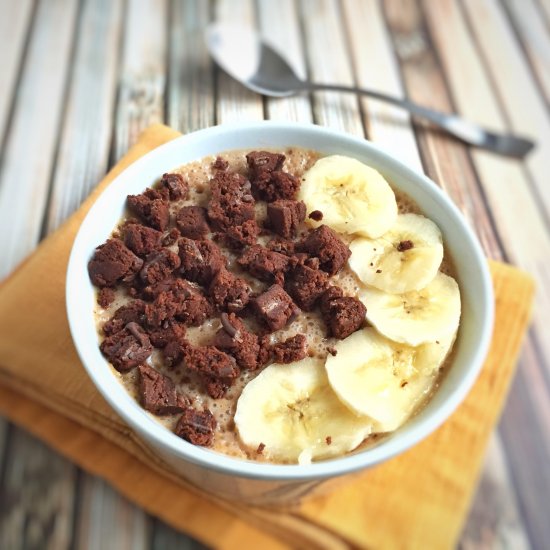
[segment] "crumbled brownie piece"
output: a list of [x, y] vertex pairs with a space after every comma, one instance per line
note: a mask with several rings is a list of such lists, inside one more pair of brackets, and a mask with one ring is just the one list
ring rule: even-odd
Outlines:
[[178, 212], [176, 218], [176, 223], [182, 236], [187, 238], [199, 240], [204, 238], [209, 233], [210, 229], [207, 221], [206, 210], [205, 208], [198, 206], [183, 206]]
[[198, 411], [188, 406], [184, 411], [176, 426], [175, 433], [178, 436], [195, 445], [202, 446], [210, 446], [212, 443], [216, 426], [216, 421], [212, 413], [208, 410]]
[[252, 275], [261, 280], [270, 283], [276, 282], [282, 285], [284, 281], [284, 273], [287, 269], [290, 259], [286, 256], [277, 252], [269, 250], [261, 245], [254, 245], [249, 248], [238, 258], [237, 263]]
[[270, 226], [272, 230], [281, 236], [288, 239], [296, 236], [300, 223], [305, 219], [306, 207], [304, 202], [291, 200], [277, 200], [267, 205], [267, 214]]
[[118, 239], [109, 239], [104, 244], [97, 247], [91, 260], [88, 265], [88, 270], [90, 278], [93, 284], [99, 287], [113, 286], [120, 281], [129, 282], [141, 268], [143, 264], [143, 260], [137, 256], [131, 251]]
[[128, 195], [127, 202], [129, 209], [140, 217], [144, 223], [153, 228], [161, 231], [165, 230], [169, 223], [169, 206], [160, 193], [153, 189], [146, 189], [145, 192], [139, 195]]
[[174, 382], [168, 377], [160, 373], [150, 366], [146, 364], [138, 366], [139, 374], [139, 389], [141, 404], [147, 410], [158, 415], [169, 415], [181, 412], [186, 408], [186, 400], [178, 396]]
[[118, 371], [123, 372], [128, 371], [142, 363], [149, 357], [153, 349], [149, 339], [147, 335], [140, 325], [134, 322], [130, 322], [123, 329], [108, 337], [101, 343], [100, 348], [102, 352], [109, 361]]
[[115, 298], [115, 293], [113, 289], [108, 287], [103, 287], [98, 293], [97, 298], [97, 302], [99, 306], [105, 309], [111, 305]]
[[255, 201], [251, 193], [250, 182], [243, 176], [237, 173], [223, 172], [217, 172], [210, 182], [211, 192], [211, 196], [208, 207], [208, 215], [216, 230], [226, 231], [228, 228], [241, 225], [248, 220], [254, 219], [255, 215]]
[[289, 256], [293, 255], [295, 251], [295, 243], [292, 241], [277, 237], [267, 242], [266, 247], [270, 250]]
[[181, 363], [184, 357], [184, 351], [191, 345], [183, 338], [179, 339], [170, 340], [163, 349], [163, 357], [165, 362], [168, 367], [174, 367]]
[[154, 285], [167, 278], [176, 269], [180, 266], [180, 259], [178, 255], [170, 250], [162, 247], [159, 251], [155, 251], [148, 255], [140, 272], [140, 278], [144, 284]]
[[263, 452], [266, 446], [264, 443], [260, 443], [257, 448], [256, 453], [261, 455]]
[[255, 180], [266, 174], [270, 174], [274, 171], [282, 169], [284, 162], [286, 158], [284, 154], [267, 152], [268, 151], [254, 151], [246, 155], [247, 164], [249, 169], [249, 175], [251, 180]]
[[307, 311], [311, 311], [327, 287], [328, 281], [327, 275], [322, 271], [315, 269], [303, 264], [297, 264], [291, 271], [287, 278], [285, 288], [295, 301], [299, 307]]
[[414, 247], [414, 243], [410, 240], [405, 240], [401, 242], [397, 245], [397, 249], [399, 252], [403, 252], [413, 248]]
[[240, 372], [238, 367], [235, 362], [234, 358], [213, 346], [212, 345], [196, 347], [188, 346], [184, 351], [184, 358], [186, 367], [203, 375], [224, 379], [233, 379], [237, 377]]
[[242, 225], [231, 226], [226, 229], [225, 235], [228, 247], [235, 249], [239, 249], [247, 245], [253, 245], [257, 242], [257, 238], [260, 232], [260, 229], [255, 219], [245, 221]]
[[246, 280], [240, 278], [223, 268], [213, 278], [209, 288], [209, 294], [213, 302], [220, 311], [235, 312], [241, 311], [248, 304], [250, 297], [251, 289]]
[[260, 366], [260, 347], [258, 339], [256, 335], [248, 331], [241, 320], [233, 313], [228, 314], [222, 313], [221, 318], [222, 326], [215, 335], [212, 344], [219, 349], [233, 356], [240, 367], [250, 370], [254, 370]]
[[273, 345], [271, 349], [274, 361], [278, 363], [288, 364], [303, 359], [307, 356], [307, 340], [305, 336], [301, 334], [299, 334]]
[[165, 173], [162, 177], [160, 181], [160, 186], [167, 189], [169, 194], [169, 198], [172, 200], [184, 199], [188, 197], [189, 192], [189, 188], [188, 184], [180, 174], [172, 173]]
[[103, 327], [103, 333], [108, 336], [116, 333], [124, 328], [129, 323], [137, 323], [143, 326], [145, 318], [145, 303], [141, 300], [135, 300], [125, 305], [124, 305], [117, 309], [109, 321], [106, 322]]
[[263, 193], [267, 200], [270, 202], [282, 199], [290, 200], [295, 198], [300, 186], [300, 179], [288, 173], [281, 171], [274, 171], [271, 175], [269, 182], [264, 188]]
[[161, 243], [162, 233], [152, 228], [139, 224], [128, 224], [124, 231], [124, 242], [127, 247], [138, 256], [144, 257], [160, 247]]
[[185, 340], [186, 328], [184, 324], [173, 319], [171, 319], [162, 323], [160, 327], [153, 328], [148, 331], [150, 340], [154, 347], [159, 348], [164, 348], [169, 343], [173, 341], [181, 341]]
[[179, 242], [179, 254], [181, 261], [181, 272], [182, 276], [191, 281], [193, 281], [205, 286], [209, 284], [214, 276], [221, 268], [226, 266], [227, 261], [218, 246], [214, 243], [208, 240], [203, 240], [197, 241], [183, 237]]
[[328, 329], [328, 335], [341, 339], [344, 339], [361, 327], [364, 321], [366, 313], [366, 308], [361, 301], [353, 297], [344, 297], [341, 289], [333, 286], [328, 289], [324, 294], [321, 300], [321, 312], [325, 323]]
[[212, 169], [219, 170], [224, 171], [228, 169], [229, 163], [228, 161], [219, 156], [218, 155], [212, 165]]
[[272, 331], [278, 330], [284, 327], [300, 313], [300, 309], [296, 305], [291, 298], [280, 285], [274, 284], [266, 291], [252, 300], [251, 303], [253, 310], [259, 319], [263, 321]]
[[323, 214], [322, 212], [318, 210], [315, 210], [311, 212], [308, 217], [309, 218], [315, 221], [321, 221], [323, 218]]
[[166, 247], [169, 247], [175, 244], [181, 236], [179, 231], [177, 228], [173, 228], [165, 234], [162, 239], [162, 245]]
[[321, 225], [306, 236], [297, 246], [297, 250], [308, 253], [311, 256], [319, 258], [320, 262], [320, 268], [330, 275], [336, 274], [344, 266], [352, 252], [349, 249], [340, 239], [334, 230], [325, 225]]

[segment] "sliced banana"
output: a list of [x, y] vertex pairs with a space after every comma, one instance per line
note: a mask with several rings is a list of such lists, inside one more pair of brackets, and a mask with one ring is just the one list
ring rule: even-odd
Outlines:
[[337, 355], [327, 357], [326, 368], [330, 384], [340, 399], [353, 411], [358, 414], [366, 415], [376, 421], [374, 432], [387, 432], [395, 430], [405, 422], [433, 387], [439, 368], [445, 360], [454, 340], [454, 334], [441, 341], [416, 347], [405, 346], [391, 341], [378, 334], [372, 327], [357, 332], [336, 344]]
[[[304, 175], [299, 198], [304, 201], [309, 212], [319, 209], [323, 214], [322, 223], [339, 232], [376, 238], [387, 232], [395, 222], [397, 215], [397, 205], [394, 193], [389, 185], [379, 172], [353, 158], [337, 155], [333, 155], [319, 159]], [[308, 222], [315, 226], [320, 223], [308, 218]]]
[[400, 293], [422, 289], [432, 281], [436, 275], [443, 258], [443, 248], [441, 232], [435, 223], [423, 216], [415, 214], [406, 214], [398, 216], [395, 224], [383, 235], [377, 239], [357, 238], [350, 244], [351, 256], [348, 264], [362, 282], [389, 293]]
[[356, 448], [370, 433], [373, 423], [371, 419], [357, 416], [341, 403], [330, 387], [322, 360], [307, 358], [289, 365], [273, 364], [264, 369], [256, 378], [246, 385], [238, 401], [234, 419], [239, 436], [243, 443], [253, 451], [261, 444], [266, 445], [262, 454], [270, 459], [284, 462], [301, 463], [343, 454]]
[[413, 291], [401, 294], [391, 294], [369, 287], [362, 288], [359, 293], [359, 297], [367, 308], [367, 319], [381, 334], [394, 341], [413, 346], [444, 339], [457, 331], [461, 313], [461, 304], [459, 286], [453, 278], [439, 272], [429, 285], [418, 291]]

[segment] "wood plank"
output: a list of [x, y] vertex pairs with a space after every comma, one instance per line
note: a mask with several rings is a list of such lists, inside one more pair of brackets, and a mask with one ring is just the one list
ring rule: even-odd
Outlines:
[[[207, 550], [206, 546], [188, 536], [173, 529], [159, 520], [155, 520], [153, 524], [153, 534], [150, 546], [151, 550]], [[245, 541], [243, 541], [243, 549], [244, 545]]]
[[3, 471], [3, 467], [5, 459], [7, 452], [7, 442], [9, 427], [9, 423], [2, 417], [0, 417], [0, 476]]
[[[294, 68], [297, 74], [304, 79], [308, 76], [300, 27], [299, 15], [295, 0], [282, 0], [276, 3], [269, 0], [259, 0], [258, 7], [260, 29], [264, 37], [277, 47]], [[296, 96], [287, 98], [266, 98], [266, 118], [283, 121], [287, 120], [312, 123], [312, 111], [308, 95], [301, 94]]]
[[[526, 159], [525, 164], [546, 213], [547, 219], [550, 219], [550, 190], [547, 164], [550, 157], [550, 120], [545, 103], [540, 94], [526, 59], [514, 35], [507, 18], [496, 0], [463, 0], [466, 15], [485, 61], [485, 67], [493, 82], [502, 83], [492, 87], [500, 100], [504, 114], [514, 131], [530, 137], [537, 142], [537, 147]], [[548, 34], [548, 67], [550, 76], [550, 34]], [[504, 64], [501, 59], [507, 59]]]
[[510, 22], [515, 28], [539, 82], [541, 90], [547, 103], [550, 104], [550, 0], [545, 0], [543, 5], [546, 11], [547, 21], [544, 20], [544, 16], [534, 0], [501, 0], [509, 13]]
[[168, 5], [167, 0], [129, 0], [125, 17], [125, 31], [120, 75], [118, 103], [116, 113], [116, 128], [114, 150], [114, 162], [120, 158], [136, 140], [140, 133], [147, 125], [164, 121], [164, 99], [166, 64], [166, 45]]
[[177, 0], [171, 4], [170, 23], [170, 35], [167, 104], [167, 119], [170, 126], [184, 133], [211, 126], [215, 123], [214, 70], [202, 35], [204, 27], [209, 23], [209, 3], [201, 0]]
[[80, 499], [78, 508], [79, 512], [76, 523], [76, 530], [74, 539], [76, 548], [85, 548], [89, 550], [101, 550], [106, 547], [124, 550], [146, 550], [148, 546], [149, 534], [151, 521], [142, 509], [138, 508], [122, 497], [106, 483], [98, 478], [87, 475], [82, 478], [79, 491]]
[[118, 70], [116, 52], [118, 51], [122, 28], [123, 0], [84, 0], [78, 34], [79, 38], [76, 51], [75, 66], [70, 87], [64, 123], [61, 134], [59, 151], [54, 171], [53, 184], [45, 232], [50, 232], [59, 226], [63, 220], [77, 208], [105, 173], [107, 169], [111, 139]]
[[[339, 3], [334, 0], [305, 0], [300, 2], [302, 26], [305, 37], [305, 46], [310, 76], [313, 82], [332, 84], [354, 85], [353, 71], [348, 53], [345, 33]], [[315, 123], [360, 136], [364, 136], [364, 130], [357, 95], [332, 92], [314, 92], [313, 97], [313, 110]]]
[[[39, 3], [14, 108], [11, 128], [4, 151], [2, 171], [0, 175], [0, 233], [4, 236], [0, 242], [0, 254], [3, 260], [0, 266], [0, 279], [7, 275], [12, 267], [34, 248], [39, 238], [57, 141], [57, 135], [63, 109], [65, 86], [76, 19], [77, 5], [76, 1], [53, 0]], [[43, 52], [48, 52], [46, 59]]]
[[21, 430], [12, 430], [3, 478], [1, 482], [2, 490], [0, 494], [0, 548], [49, 548], [62, 549], [69, 548], [72, 528], [75, 468], [67, 461], [51, 451], [41, 442]]
[[485, 464], [474, 501], [460, 541], [460, 548], [464, 550], [480, 548], [512, 548], [516, 550], [526, 550], [530, 548], [529, 541], [523, 527], [515, 495], [507, 489], [511, 484], [510, 476], [505, 459], [504, 449], [499, 438], [493, 436], [490, 440]]
[[15, 88], [31, 20], [33, 9], [33, 0], [23, 0], [19, 2], [13, 2], [13, 0], [0, 0], [0, 35], [3, 43], [0, 52], [0, 89], [0, 140], [4, 134], [9, 117], [12, 102], [15, 96]]
[[[355, 77], [358, 86], [374, 89], [398, 97], [404, 97], [396, 58], [390, 40], [379, 2], [358, 2], [354, 0], [344, 0], [343, 5], [344, 18], [347, 27]], [[415, 170], [422, 172], [422, 166], [409, 114], [403, 110], [374, 99], [363, 97], [361, 99], [364, 121], [369, 139], [391, 152], [391, 154]]]
[[[260, 120], [264, 119], [264, 112], [262, 96], [245, 88], [221, 70], [216, 67], [216, 89], [217, 95], [216, 110], [216, 123]], [[215, 5], [215, 15], [214, 20], [256, 27], [255, 3], [251, 0], [242, 0], [238, 3], [231, 0], [218, 0]]]

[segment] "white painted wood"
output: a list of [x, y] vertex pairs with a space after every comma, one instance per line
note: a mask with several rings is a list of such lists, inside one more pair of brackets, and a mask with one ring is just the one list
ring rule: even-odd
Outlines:
[[[358, 86], [384, 92], [397, 97], [403, 97], [404, 93], [400, 78], [398, 65], [384, 21], [379, 2], [359, 2], [355, 0], [346, 0], [342, 3], [344, 18], [349, 34], [350, 49], [353, 62], [355, 77]], [[369, 139], [388, 150], [391, 154], [415, 170], [422, 171], [422, 165], [409, 115], [405, 111], [376, 100], [362, 97], [363, 113]]]
[[8, 120], [11, 104], [13, 100], [18, 71], [22, 58], [25, 42], [31, 19], [33, 4], [32, 0], [23, 0], [15, 2], [11, 0], [0, 0], [0, 35], [2, 39], [2, 46], [0, 50], [0, 139], [4, 134]]
[[[548, 170], [548, 160], [550, 156], [550, 119], [547, 107], [539, 92], [535, 81], [503, 10], [496, 0], [463, 0], [465, 11], [482, 53], [486, 61], [486, 70], [495, 84], [493, 90], [499, 97], [506, 118], [516, 132], [529, 136], [537, 142], [537, 147], [526, 159], [525, 163], [543, 203], [547, 214], [550, 219], [550, 176]], [[549, 39], [548, 46], [548, 70], [550, 76], [550, 34], [547, 33]]]
[[102, 550], [107, 547], [119, 550], [146, 550], [149, 546], [148, 542], [151, 522], [144, 511], [130, 503], [107, 485], [103, 480], [90, 476], [85, 476], [80, 488], [80, 502], [79, 515], [74, 536], [75, 548], [85, 548], [89, 550]]
[[[354, 85], [353, 72], [347, 49], [346, 37], [341, 16], [339, 2], [332, 0], [305, 0], [300, 2], [302, 23], [305, 35], [305, 44], [311, 79], [315, 82], [348, 85]], [[313, 94], [314, 118], [316, 123], [359, 136], [365, 136], [359, 109], [359, 101], [357, 95], [331, 92], [317, 92]]]
[[119, 160], [136, 140], [140, 132], [148, 125], [164, 121], [164, 91], [165, 87], [168, 8], [168, 0], [129, 0], [127, 6], [122, 61], [120, 72], [119, 94], [116, 116], [116, 134], [114, 160]]
[[201, 0], [176, 0], [171, 4], [170, 23], [170, 30], [167, 120], [170, 126], [184, 133], [211, 126], [215, 123], [214, 82], [214, 69], [204, 42], [203, 31], [209, 20], [209, 3]]
[[[242, 121], [260, 120], [264, 118], [263, 102], [262, 96], [245, 88], [222, 71], [217, 69], [216, 89], [217, 93], [217, 123], [224, 123]], [[237, 3], [233, 0], [218, 0], [215, 5], [215, 15], [214, 20], [251, 26], [255, 28], [255, 12], [253, 0], [241, 0]]]
[[[270, 0], [259, 0], [258, 4], [259, 26], [264, 38], [279, 50], [291, 64], [300, 77], [306, 78], [307, 72], [300, 28], [299, 14], [295, 0], [281, 0], [277, 2]], [[288, 98], [266, 98], [267, 118], [282, 121], [289, 120], [303, 122], [312, 122], [312, 112], [308, 94], [302, 94]]]
[[100, 180], [107, 170], [113, 125], [113, 116], [118, 76], [118, 60], [115, 54], [118, 50], [122, 30], [123, 0], [85, 0], [83, 5], [76, 50], [75, 64], [70, 87], [64, 124], [61, 133], [61, 140], [54, 174], [52, 191], [46, 227], [47, 232], [54, 230], [76, 209]]
[[536, 0], [501, 0], [509, 11], [511, 21], [516, 28], [531, 62], [533, 68], [539, 80], [541, 88], [546, 100], [550, 105], [550, 0], [543, 0], [542, 5], [548, 18], [546, 22], [540, 9], [536, 4]]
[[21, 430], [13, 430], [5, 466], [2, 489], [0, 493], [0, 548], [5, 549], [32, 548], [49, 548], [62, 549], [69, 548], [72, 532], [74, 485], [76, 468], [67, 461], [51, 451], [41, 442]]
[[64, 94], [76, 17], [77, 5], [75, 1], [53, 0], [38, 3], [32, 34], [13, 113], [13, 120], [4, 153], [2, 170], [0, 176], [0, 233], [4, 236], [0, 242], [0, 279], [7, 275], [20, 260], [33, 249], [39, 238], [58, 136], [58, 132], [64, 104]]

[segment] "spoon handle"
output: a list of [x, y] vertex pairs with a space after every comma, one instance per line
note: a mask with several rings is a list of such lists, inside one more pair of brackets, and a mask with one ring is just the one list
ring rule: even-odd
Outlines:
[[402, 108], [417, 116], [428, 120], [437, 126], [466, 143], [495, 152], [502, 155], [520, 158], [524, 158], [534, 146], [534, 142], [527, 139], [509, 134], [500, 134], [492, 132], [452, 114], [443, 113], [421, 106], [406, 99], [401, 99], [372, 90], [348, 86], [303, 82], [299, 89], [314, 91], [318, 90], [348, 92], [369, 96], [389, 103]]

